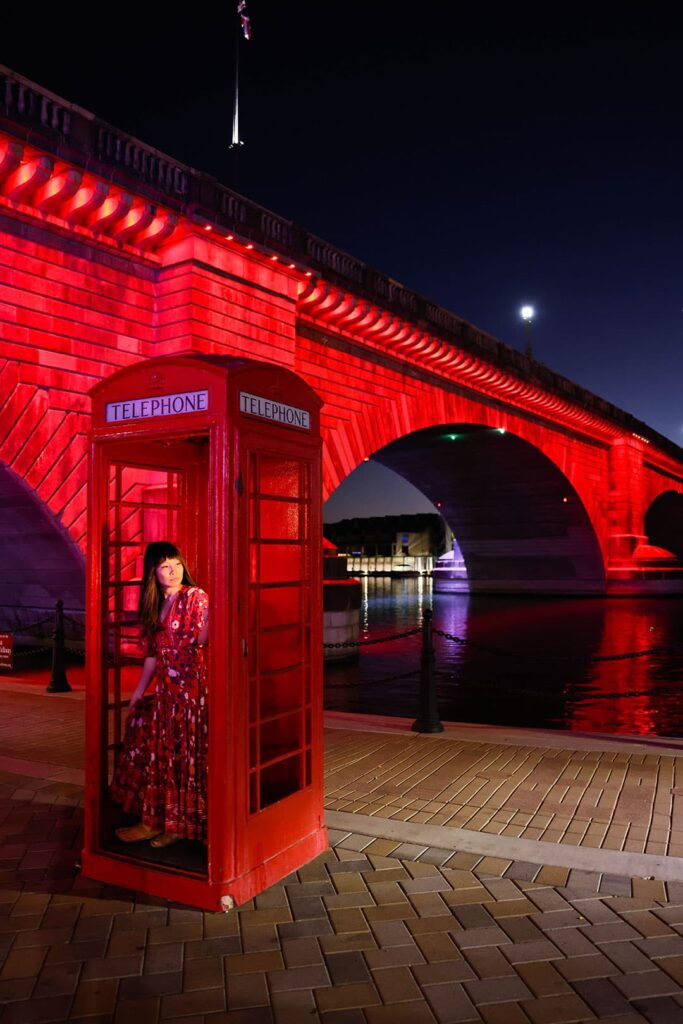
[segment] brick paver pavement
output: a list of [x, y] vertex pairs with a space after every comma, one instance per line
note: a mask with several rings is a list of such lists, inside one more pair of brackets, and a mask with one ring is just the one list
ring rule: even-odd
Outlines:
[[437, 737], [410, 733], [364, 732], [342, 728], [328, 729], [326, 741], [326, 808], [394, 820], [453, 827], [488, 834], [598, 849], [683, 857], [683, 755], [627, 749], [600, 749], [601, 738], [594, 739], [594, 749], [572, 749], [572, 736], [564, 734], [565, 747], [533, 745], [515, 740], [515, 730], [489, 730], [495, 741], [474, 741], [452, 737], [451, 730]]
[[[450, 730], [439, 736], [413, 734], [409, 729], [391, 732], [350, 730], [332, 718], [335, 727], [326, 729], [325, 802], [327, 810], [348, 812], [395, 821], [453, 827], [494, 836], [535, 840], [576, 847], [683, 857], [683, 749], [665, 753], [666, 747], [632, 750], [615, 737], [606, 750], [597, 737], [590, 748], [573, 749], [571, 734], [563, 734], [564, 746], [544, 746], [516, 740], [516, 730], [490, 729], [488, 741], [463, 739]], [[0, 684], [3, 712], [0, 733], [3, 754], [72, 767], [83, 765], [83, 694], [55, 695]]]
[[[582, 871], [365, 834], [360, 826], [368, 821], [367, 800], [352, 829], [330, 830], [331, 849], [248, 904], [226, 914], [211, 914], [93, 882], [80, 876], [75, 865], [81, 842], [82, 791], [74, 751], [84, 704], [76, 697], [46, 697], [3, 689], [0, 758], [0, 1019], [3, 1024], [48, 1021], [119, 1022], [285, 1024], [320, 1020], [326, 1024], [448, 1024], [467, 1020], [496, 1024], [551, 1024], [576, 1021], [683, 1023], [683, 882], [627, 877], [619, 867], [624, 854], [615, 851], [611, 872]], [[495, 772], [541, 768], [579, 765], [586, 752], [464, 740], [335, 730], [328, 732], [328, 794], [352, 786], [361, 775], [378, 806], [372, 817], [379, 821], [383, 807], [411, 809], [410, 787], [444, 782], [432, 801], [450, 807], [462, 772], [489, 777]], [[646, 776], [652, 766], [644, 758], [678, 761], [673, 755], [625, 751], [615, 764], [626, 789], [630, 771]], [[653, 809], [657, 793], [644, 778], [643, 799]], [[398, 820], [417, 829], [426, 819], [409, 814]], [[393, 781], [403, 796], [375, 792]], [[547, 788], [558, 784], [558, 775], [547, 772]], [[494, 793], [489, 792], [481, 807], [490, 808]]]
[[332, 831], [333, 848], [244, 906], [227, 914], [206, 913], [89, 881], [78, 874], [74, 864], [80, 846], [81, 792], [78, 786], [3, 771], [0, 775], [0, 988], [2, 1024], [48, 1021], [121, 1022], [284, 1024], [319, 1021], [329, 1024], [386, 1024], [482, 1021], [491, 1024], [547, 1024], [608, 1019], [616, 1024], [683, 1022], [683, 885], [548, 868], [438, 849], [422, 850], [415, 861], [399, 843]]
[[0, 754], [40, 762], [47, 762], [73, 768], [82, 768], [84, 763], [84, 704], [83, 693], [45, 695], [44, 688], [26, 687], [0, 682]]

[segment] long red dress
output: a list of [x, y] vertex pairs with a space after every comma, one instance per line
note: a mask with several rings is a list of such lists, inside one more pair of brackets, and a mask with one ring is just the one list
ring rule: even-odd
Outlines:
[[143, 823], [151, 829], [174, 833], [188, 839], [206, 841], [207, 806], [208, 712], [205, 647], [198, 642], [199, 635], [208, 618], [208, 595], [196, 586], [183, 586], [160, 629], [151, 640], [147, 654], [156, 657], [156, 688], [153, 694], [144, 696], [130, 710], [126, 725], [121, 754], [110, 789], [112, 797], [128, 812], [139, 815]]

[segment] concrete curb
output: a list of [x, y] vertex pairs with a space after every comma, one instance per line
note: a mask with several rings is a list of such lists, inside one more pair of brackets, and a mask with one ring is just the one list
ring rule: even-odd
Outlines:
[[664, 881], [683, 881], [683, 858], [579, 847], [532, 840], [517, 839], [438, 825], [416, 824], [353, 813], [326, 811], [325, 818], [327, 826], [342, 831], [416, 845], [476, 854], [514, 861], [523, 861], [535, 864], [598, 872], [629, 877], [655, 878]]

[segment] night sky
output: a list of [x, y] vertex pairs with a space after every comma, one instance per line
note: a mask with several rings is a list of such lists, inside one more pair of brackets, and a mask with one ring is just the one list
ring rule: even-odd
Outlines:
[[[247, 0], [254, 37], [240, 44], [242, 148], [237, 182], [229, 145], [232, 113], [236, 4], [185, 6], [180, 18], [167, 7], [119, 4], [107, 9], [81, 5], [43, 7], [28, 27], [26, 9], [3, 12], [0, 62], [186, 163], [208, 172], [512, 345], [524, 348], [519, 306], [528, 301], [538, 309], [532, 337], [535, 357], [683, 445], [681, 249], [683, 136], [681, 130], [683, 32], [657, 8], [631, 15], [621, 7], [597, 16], [586, 8], [547, 5], [545, 13], [510, 5], [508, 15], [481, 4], [479, 15], [452, 3]], [[416, 504], [392, 496], [389, 511], [412, 511]], [[359, 514], [357, 495], [332, 515]], [[375, 477], [363, 490], [385, 490]]]

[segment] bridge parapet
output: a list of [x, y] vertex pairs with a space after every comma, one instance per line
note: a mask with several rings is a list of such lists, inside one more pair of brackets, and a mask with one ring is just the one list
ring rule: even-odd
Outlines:
[[186, 168], [172, 161], [153, 149], [112, 128], [100, 124], [97, 129], [96, 153], [102, 161], [110, 161], [166, 192], [186, 198], [190, 191], [190, 176]]
[[[627, 437], [632, 441], [642, 462], [642, 454], [647, 448], [650, 461], [666, 471], [679, 475], [682, 452], [679, 447], [632, 416], [516, 351], [466, 325], [465, 338], [469, 330], [480, 338], [477, 347], [456, 342], [443, 327], [438, 332], [410, 319], [389, 314], [382, 306], [361, 300], [351, 293], [313, 278], [299, 297], [299, 311], [303, 321], [300, 328], [315, 335], [328, 330], [381, 350], [392, 357], [461, 385], [489, 395], [511, 409], [521, 410], [608, 445]], [[441, 325], [447, 321], [439, 316]]]
[[7, 112], [14, 115], [19, 119], [30, 124], [38, 124], [50, 132], [56, 132], [65, 138], [71, 134], [71, 112], [77, 108], [56, 96], [0, 66], [0, 80], [3, 86], [4, 106]]

